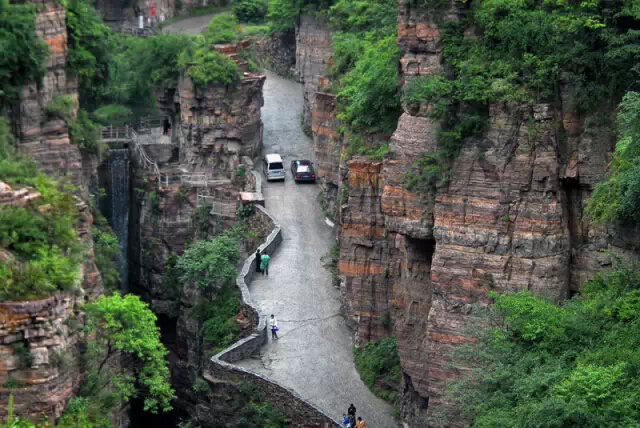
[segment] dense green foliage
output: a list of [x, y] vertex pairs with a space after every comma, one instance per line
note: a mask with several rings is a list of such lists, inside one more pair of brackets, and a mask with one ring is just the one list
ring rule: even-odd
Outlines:
[[613, 159], [610, 165], [609, 178], [597, 185], [587, 206], [587, 213], [598, 221], [603, 222], [619, 221], [636, 222], [640, 221], [640, 92], [628, 92], [619, 106], [617, 116], [617, 143]]
[[290, 426], [289, 420], [279, 410], [274, 407], [265, 395], [250, 383], [245, 382], [240, 384], [239, 389], [242, 396], [247, 398], [241, 402], [234, 401], [234, 412], [240, 416], [239, 422], [241, 426], [253, 427], [276, 428], [284, 428]]
[[117, 125], [122, 125], [130, 123], [133, 117], [133, 113], [130, 108], [122, 105], [112, 104], [108, 104], [100, 107], [93, 112], [93, 116], [96, 121], [101, 124], [106, 125], [112, 124]]
[[332, 71], [335, 78], [339, 80], [337, 93], [338, 109], [338, 117], [343, 125], [352, 131], [370, 133], [380, 131], [389, 133], [395, 129], [400, 112], [400, 78], [398, 72], [401, 52], [396, 43], [397, 3], [390, 0], [382, 0], [367, 2], [356, 0], [338, 0], [328, 11], [331, 26], [336, 32], [333, 39], [335, 65]]
[[233, 10], [235, 15], [240, 22], [261, 22], [265, 19], [268, 9], [270, 3], [266, 0], [240, 0], [233, 3]]
[[219, 352], [237, 341], [240, 336], [241, 330], [240, 326], [236, 321], [236, 317], [240, 311], [240, 293], [235, 284], [224, 286], [217, 291], [215, 297], [211, 300], [204, 300], [195, 308], [194, 317], [201, 322], [200, 336], [203, 342], [204, 348], [212, 354]]
[[212, 240], [200, 240], [191, 244], [178, 259], [176, 265], [181, 273], [181, 282], [186, 283], [193, 283], [208, 296], [214, 296], [218, 289], [233, 285], [237, 274], [236, 266], [240, 258], [240, 252], [237, 241], [227, 236], [222, 235]]
[[110, 67], [109, 95], [108, 100], [113, 103], [130, 107], [150, 106], [154, 105], [153, 89], [163, 87], [175, 87], [179, 78], [181, 69], [178, 65], [179, 54], [190, 46], [193, 37], [178, 35], [160, 35], [144, 38], [132, 36], [116, 35], [115, 40], [116, 49]]
[[[95, 334], [95, 340], [88, 341], [87, 360], [87, 377], [81, 389], [81, 395], [92, 398], [102, 404], [106, 412], [121, 401], [125, 401], [140, 393], [144, 398], [144, 410], [153, 412], [170, 410], [174, 392], [169, 383], [169, 371], [165, 357], [167, 352], [160, 340], [160, 331], [156, 324], [156, 316], [138, 296], [115, 294], [111, 296], [101, 296], [94, 302], [88, 303], [84, 308], [87, 315], [87, 333], [91, 335]], [[113, 364], [120, 354], [130, 357], [126, 365]]]
[[354, 354], [356, 367], [362, 380], [376, 395], [392, 403], [396, 403], [399, 397], [397, 391], [383, 388], [381, 385], [388, 384], [400, 387], [401, 375], [400, 359], [398, 354], [396, 341], [395, 337], [388, 337], [375, 342], [370, 342], [361, 348], [354, 348]]
[[48, 54], [47, 45], [39, 39], [35, 30], [35, 22], [36, 10], [33, 4], [10, 4], [8, 0], [0, 0], [0, 114], [5, 113], [8, 106], [14, 102], [25, 84], [32, 82], [39, 82], [44, 74], [44, 62]]
[[363, 52], [356, 61], [353, 68], [340, 81], [342, 86], [337, 97], [339, 110], [338, 119], [343, 123], [356, 131], [365, 131], [369, 132], [378, 130], [390, 132], [394, 129], [400, 115], [398, 62], [402, 53], [396, 45], [395, 36], [391, 36], [370, 44], [365, 44]]
[[[57, 422], [55, 426], [59, 428], [111, 428], [112, 425], [109, 419], [101, 415], [97, 415], [93, 413], [90, 401], [85, 398], [75, 397], [69, 401], [62, 417]], [[14, 401], [13, 394], [10, 394], [8, 405], [8, 415], [6, 423], [0, 423], [0, 428], [44, 428], [54, 426], [46, 421], [36, 424], [27, 419], [14, 415]]]
[[238, 23], [236, 18], [233, 14], [225, 13], [214, 16], [209, 23], [205, 32], [203, 33], [205, 38], [208, 43], [213, 44], [229, 43], [238, 39]]
[[613, 271], [599, 275], [585, 286], [581, 294], [560, 306], [525, 292], [507, 295], [491, 294], [495, 302], [479, 325], [488, 325], [490, 329], [477, 332], [478, 342], [464, 347], [458, 353], [457, 366], [475, 367], [467, 377], [453, 384], [448, 398], [460, 408], [469, 423], [478, 428], [495, 427], [640, 427], [640, 272], [634, 267], [617, 265]]
[[110, 29], [105, 25], [95, 9], [87, 0], [69, 0], [65, 2], [66, 8], [66, 21], [69, 38], [69, 49], [67, 55], [67, 69], [79, 76], [79, 89], [81, 105], [85, 108], [94, 108], [100, 100], [107, 96], [106, 90], [109, 79], [109, 64], [111, 60], [113, 49], [113, 40]]
[[120, 258], [120, 246], [117, 238], [113, 233], [105, 217], [99, 211], [94, 210], [93, 214], [94, 220], [94, 225], [92, 228], [92, 234], [94, 245], [94, 255], [96, 265], [101, 274], [103, 286], [107, 290], [116, 291], [119, 281], [119, 277], [118, 262]]
[[9, 137], [7, 122], [4, 118], [0, 118], [0, 180], [17, 188], [24, 186], [31, 186], [41, 193], [41, 198], [35, 199], [26, 207], [3, 205], [0, 209], [0, 246], [11, 254], [11, 260], [0, 265], [0, 300], [24, 300], [46, 296], [58, 290], [74, 290], [80, 283], [80, 265], [85, 249], [79, 242], [75, 229], [77, 211], [71, 187], [62, 185], [39, 171], [33, 162], [16, 152]]
[[198, 36], [193, 44], [179, 55], [179, 66], [184, 69], [187, 76], [191, 77], [195, 84], [201, 86], [218, 83], [231, 84], [237, 82], [240, 76], [238, 72], [237, 65], [229, 57], [211, 49], [209, 41], [205, 38]]

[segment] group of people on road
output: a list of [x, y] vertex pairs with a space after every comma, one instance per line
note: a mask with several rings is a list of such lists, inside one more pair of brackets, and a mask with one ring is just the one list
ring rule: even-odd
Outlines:
[[348, 409], [346, 414], [343, 414], [343, 424], [344, 428], [367, 428], [366, 420], [365, 422], [362, 417], [358, 417], [356, 421], [356, 408], [352, 402]]

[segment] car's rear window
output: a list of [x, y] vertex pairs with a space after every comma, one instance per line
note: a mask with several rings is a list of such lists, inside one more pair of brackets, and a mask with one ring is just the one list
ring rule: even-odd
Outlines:
[[269, 170], [279, 170], [283, 169], [283, 164], [280, 162], [269, 163]]
[[309, 172], [310, 169], [308, 165], [299, 165], [297, 169], [297, 172]]

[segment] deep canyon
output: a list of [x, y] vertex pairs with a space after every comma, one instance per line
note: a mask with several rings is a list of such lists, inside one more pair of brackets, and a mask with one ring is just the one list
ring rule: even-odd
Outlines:
[[[576, 295], [597, 273], [612, 266], [614, 257], [637, 260], [640, 238], [637, 226], [593, 223], [584, 209], [597, 184], [606, 178], [616, 144], [615, 127], [575, 108], [573, 81], [562, 81], [555, 100], [547, 102], [489, 102], [485, 132], [465, 138], [445, 180], [434, 181], [427, 192], [407, 188], [407, 173], [423, 155], [437, 153], [440, 123], [429, 114], [434, 106], [427, 102], [403, 102], [401, 114], [388, 141], [389, 154], [380, 159], [348, 151], [355, 136], [343, 131], [335, 89], [333, 30], [323, 14], [304, 13], [297, 17], [295, 28], [214, 46], [210, 49], [232, 59], [241, 71], [238, 82], [200, 86], [185, 72], [172, 84], [153, 87], [158, 109], [172, 124], [168, 135], [160, 135], [161, 127], [104, 135], [110, 151], [107, 160], [80, 151], [72, 142], [67, 122], [47, 114], [46, 105], [58, 94], [78, 100], [78, 79], [65, 70], [68, 41], [64, 7], [55, 1], [39, 1], [35, 31], [50, 48], [44, 79], [24, 86], [10, 120], [20, 152], [32, 157], [43, 172], [58, 177], [68, 174], [78, 190], [78, 237], [90, 248], [82, 264], [80, 293], [59, 292], [42, 300], [0, 301], [0, 419], [7, 417], [10, 394], [17, 416], [60, 418], [85, 376], [81, 369], [58, 367], [51, 356], [61, 352], [79, 353], [85, 304], [104, 292], [92, 246], [89, 195], [107, 189], [100, 207], [120, 241], [120, 290], [141, 296], [157, 317], [176, 395], [170, 415], [150, 415], [137, 400], [122, 405], [110, 418], [116, 426], [174, 426], [187, 421], [202, 427], [242, 427], [237, 409], [246, 397], [246, 384], [268, 398], [293, 426], [318, 427], [336, 426], [350, 395], [336, 387], [343, 381], [372, 428], [443, 426], [431, 415], [455, 411], [445, 397], [446, 383], [470, 371], [451, 356], [459, 345], [472, 342], [469, 329], [483, 322], [476, 309], [491, 304], [488, 292], [530, 291], [558, 302]], [[196, 312], [204, 294], [195, 284], [166, 285], [176, 260], [193, 241], [221, 234], [239, 222], [242, 209], [256, 205], [247, 221], [252, 234], [242, 238], [237, 280], [241, 301], [236, 318], [239, 340], [214, 352], [204, 345]], [[402, 53], [397, 66], [403, 86], [416, 77], [443, 73], [445, 23], [463, 21], [470, 7], [448, 1], [440, 18], [428, 4], [398, 1], [397, 45]], [[368, 391], [355, 370], [351, 350], [395, 335], [402, 383], [390, 387], [400, 394], [395, 417], [390, 406]], [[261, 154], [280, 152], [286, 161], [310, 157], [315, 163], [319, 186], [263, 182]], [[22, 207], [42, 195], [0, 183], [0, 205]], [[287, 313], [280, 323], [292, 331], [291, 342], [267, 343], [267, 314]], [[133, 22], [119, 4], [103, 0], [96, 5], [108, 22]], [[274, 256], [272, 278], [254, 277], [256, 248]], [[181, 20], [164, 28], [165, 32], [189, 32], [203, 17]], [[252, 71], [242, 54], [250, 49], [269, 71]], [[29, 367], [19, 364], [15, 344], [23, 344], [34, 357]], [[156, 6], [165, 17], [176, 14], [176, 1], [162, 1]], [[305, 334], [322, 337], [306, 350]], [[334, 245], [334, 273], [325, 266]], [[597, 113], [615, 115], [615, 106], [605, 105]], [[20, 388], [6, 387], [8, 380], [20, 381]], [[10, 260], [2, 249], [0, 261]], [[194, 387], [203, 378], [207, 387]]]

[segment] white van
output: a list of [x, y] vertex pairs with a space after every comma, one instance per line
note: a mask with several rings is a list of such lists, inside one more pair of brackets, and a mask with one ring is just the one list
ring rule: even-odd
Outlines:
[[285, 175], [284, 164], [280, 155], [278, 154], [268, 154], [264, 156], [263, 167], [263, 171], [265, 176], [268, 181], [273, 180], [285, 180]]

